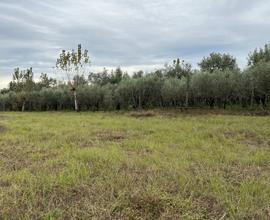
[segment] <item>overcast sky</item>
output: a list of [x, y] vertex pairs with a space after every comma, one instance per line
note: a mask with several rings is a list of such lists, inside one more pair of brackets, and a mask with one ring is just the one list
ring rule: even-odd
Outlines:
[[77, 44], [81, 43], [83, 47], [89, 50], [92, 63], [92, 69], [96, 70], [102, 67], [115, 67], [120, 66], [131, 72], [136, 69], [151, 70], [175, 58], [179, 57], [188, 61], [195, 67], [202, 57], [214, 51], [230, 53], [236, 57], [240, 66], [245, 68], [247, 54], [256, 47], [262, 46], [270, 41], [270, 0], [264, 0], [149, 0], [75, 0], [0, 0], [0, 87], [4, 86], [11, 78], [14, 67], [26, 68], [32, 66], [35, 73], [46, 72], [52, 72], [52, 68], [59, 53], [62, 49], [69, 49], [76, 48]]

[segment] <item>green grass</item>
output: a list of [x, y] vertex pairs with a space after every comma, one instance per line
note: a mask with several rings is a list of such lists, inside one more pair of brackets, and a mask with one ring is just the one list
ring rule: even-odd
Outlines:
[[138, 118], [139, 114], [119, 113], [1, 113], [0, 120], [0, 219], [194, 219], [270, 219], [270, 117], [240, 116], [207, 114], [207, 115], [155, 112], [155, 114], [145, 114]]

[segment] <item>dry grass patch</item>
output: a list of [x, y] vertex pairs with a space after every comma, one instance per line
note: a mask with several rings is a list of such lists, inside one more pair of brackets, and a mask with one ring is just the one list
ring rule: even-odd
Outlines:
[[[269, 117], [227, 116], [201, 116], [191, 117], [192, 113], [179, 113], [179, 119], [176, 111], [168, 114], [155, 110], [156, 117], [140, 115], [138, 121], [136, 116], [122, 115], [118, 113], [52, 113], [7, 113], [14, 118], [7, 123], [2, 124], [8, 126], [8, 132], [0, 136], [0, 219], [224, 219], [267, 219], [270, 201], [270, 182], [269, 148], [265, 146], [270, 144]], [[257, 146], [251, 149], [242, 141], [254, 141]]]
[[12, 147], [9, 149], [1, 150], [0, 153], [1, 162], [2, 166], [5, 170], [14, 171], [20, 170], [24, 168], [28, 168], [32, 163], [32, 161], [28, 159], [26, 153], [21, 150], [19, 150], [13, 147]]
[[65, 140], [66, 143], [70, 145], [71, 144], [75, 146], [76, 147], [82, 148], [86, 148], [95, 146], [95, 138], [91, 135], [90, 135], [87, 137], [81, 136], [76, 134], [72, 134], [68, 136], [67, 136]]
[[221, 204], [221, 202], [217, 200], [218, 199], [213, 196], [209, 195], [198, 195], [198, 198], [195, 199], [195, 202], [197, 209], [202, 211], [203, 212], [208, 213], [204, 216], [208, 219], [220, 219], [225, 215], [226, 211], [225, 207]]
[[242, 182], [246, 180], [259, 179], [265, 179], [269, 178], [268, 173], [270, 172], [269, 168], [260, 166], [257, 166], [253, 164], [245, 164], [238, 162], [240, 161], [235, 161], [230, 164], [226, 166], [222, 167], [221, 167], [215, 172], [214, 173], [220, 172], [225, 179], [232, 184], [238, 186], [240, 186]]
[[222, 132], [224, 138], [225, 137], [227, 139], [236, 139], [236, 142], [243, 145], [250, 147], [252, 149], [254, 149], [263, 147], [268, 146], [270, 145], [270, 141], [261, 137], [256, 133], [252, 131], [248, 130], [239, 130], [235, 131], [228, 131]]
[[129, 114], [131, 117], [140, 118], [152, 117], [156, 116], [156, 113], [152, 111], [134, 111], [136, 112], [132, 112]]
[[0, 179], [0, 190], [1, 188], [10, 187], [11, 186], [11, 182], [7, 180], [4, 180]]
[[103, 130], [98, 130], [95, 134], [96, 138], [100, 141], [105, 142], [121, 142], [126, 139], [128, 139], [134, 137], [134, 136], [133, 132], [126, 131], [122, 131], [110, 129], [101, 129]]
[[256, 138], [257, 136], [258, 135], [254, 132], [249, 130], [238, 130], [232, 131], [231, 130], [223, 132], [223, 134], [225, 138], [233, 138], [241, 136], [245, 138]]
[[7, 129], [4, 125], [0, 125], [0, 133], [2, 133], [6, 131]]
[[44, 149], [38, 148], [32, 148], [30, 149], [11, 146], [12, 147], [7, 147], [0, 149], [0, 155], [1, 163], [0, 163], [2, 167], [3, 168], [8, 171], [18, 171], [24, 169], [34, 170], [38, 170], [39, 168], [45, 161], [50, 160], [56, 157], [56, 154]]
[[4, 115], [0, 115], [0, 120], [5, 120], [9, 118], [11, 116]]

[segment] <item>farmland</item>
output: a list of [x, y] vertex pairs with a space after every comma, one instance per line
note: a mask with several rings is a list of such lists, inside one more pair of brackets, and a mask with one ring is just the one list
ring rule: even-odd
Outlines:
[[270, 217], [270, 117], [236, 115], [210, 114], [185, 114], [174, 111], [155, 111], [146, 113], [114, 112], [87, 112], [82, 113], [64, 112], [0, 113], [0, 219], [266, 219]]

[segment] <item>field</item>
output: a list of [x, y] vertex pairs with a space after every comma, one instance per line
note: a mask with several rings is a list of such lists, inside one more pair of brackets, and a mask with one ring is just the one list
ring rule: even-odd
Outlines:
[[185, 114], [173, 112], [156, 112], [142, 113], [116, 112], [82, 113], [63, 112], [59, 113], [49, 112], [45, 113], [0, 113], [0, 219], [270, 219], [270, 117], [208, 114]]

